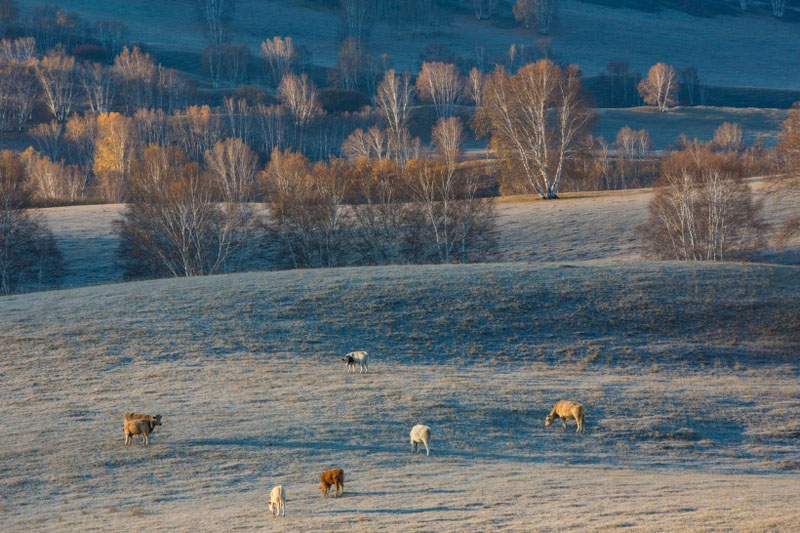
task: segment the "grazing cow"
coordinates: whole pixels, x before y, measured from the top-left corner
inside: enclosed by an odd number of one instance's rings
[[[124,422],[127,422],[131,420],[144,419],[148,419],[151,415],[144,414],[140,413],[130,412],[124,414]]]
[[[338,496],[343,493],[344,483],[344,471],[339,467],[338,469],[331,469],[323,472],[320,479],[321,483],[321,490],[324,497],[327,497],[331,486],[335,486],[335,492],[334,496]]]
[[[575,419],[577,423],[577,427],[576,432],[582,432],[585,427],[585,411],[583,406],[579,403],[571,401],[562,400],[556,403],[549,415],[547,415],[545,422],[545,427],[549,427],[554,420],[560,418],[562,422],[565,431],[567,428],[566,420],[570,419]]]
[[[431,430],[429,426],[423,425],[416,425],[411,429],[410,436],[410,441],[412,445],[412,453],[417,452],[419,442],[423,444],[426,450],[426,455],[429,455],[429,448],[428,444],[431,436]]]
[[[268,505],[269,512],[275,517],[278,517],[282,510],[282,515],[285,516],[285,499],[286,495],[282,485],[279,485],[272,488]]]
[[[131,444],[133,435],[141,435],[145,446],[147,446],[149,442],[149,434],[153,432],[156,426],[162,425],[161,420],[161,415],[149,416],[151,415],[144,415],[148,418],[139,418],[127,419],[124,425],[125,445]]]
[[[360,369],[359,373],[368,373],[368,355],[366,351],[353,351],[346,354],[341,360],[345,362],[348,369],[348,373],[355,370],[356,364],[360,364]]]

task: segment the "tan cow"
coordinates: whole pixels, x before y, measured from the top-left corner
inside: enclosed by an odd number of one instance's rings
[[[128,414],[136,414],[127,412],[125,416],[126,420],[124,425],[125,445],[131,444],[133,435],[141,435],[145,446],[148,446],[149,440],[149,434],[153,432],[156,426],[161,426],[161,415],[142,415],[148,418],[128,418]]]
[[[566,420],[571,419],[576,420],[577,424],[576,432],[582,432],[585,428],[585,411],[583,405],[577,402],[563,400],[556,403],[549,415],[547,415],[545,422],[545,427],[549,427],[554,420],[560,418],[562,422],[565,431],[567,428]]]
[[[268,503],[268,508],[273,517],[278,517],[282,510],[282,515],[285,516],[285,492],[282,485],[274,486],[270,493],[270,499]]]

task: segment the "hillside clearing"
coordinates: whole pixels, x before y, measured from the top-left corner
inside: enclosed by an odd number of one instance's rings
[[[2,400],[7,428],[0,451],[1,522],[5,529],[44,530],[81,529],[236,530],[257,527],[370,531],[382,528],[447,531],[536,530],[634,527],[641,529],[784,529],[800,518],[792,503],[798,490],[800,389],[796,361],[800,307],[797,267],[647,263],[636,266],[504,265],[368,268],[260,273],[135,283],[7,297],[0,320]],[[544,415],[561,396],[580,399],[588,409],[586,436],[543,427]],[[133,409],[164,415],[150,447],[122,445],[121,413]],[[345,498],[323,501],[318,490],[318,472],[335,465],[346,470]],[[410,456],[406,432],[418,421],[433,427],[432,456]],[[267,490],[278,482],[287,486],[287,519],[271,521],[265,511]],[[347,376],[338,356],[355,348],[371,351],[370,374]],[[578,495],[558,513],[541,512]]]

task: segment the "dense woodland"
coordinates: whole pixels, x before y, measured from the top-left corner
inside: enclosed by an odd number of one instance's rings
[[[513,5],[491,0],[465,2],[340,0],[321,3],[339,11],[341,40],[336,67],[323,71],[313,65],[310,52],[287,36],[267,36],[256,53],[230,40],[227,25],[235,6],[234,0],[198,0],[194,15],[205,23],[207,43],[198,73],[165,68],[144,46],[130,41],[125,23],[115,20],[86,21],[55,6],[35,9],[24,18],[13,0],[0,0],[0,130],[32,139],[32,145],[21,153],[3,152],[0,161],[0,291],[6,293],[59,271],[59,254],[50,232],[28,207],[94,202],[126,203],[128,207],[116,228],[121,238],[120,255],[129,276],[188,276],[235,270],[243,253],[267,254],[277,267],[326,267],[351,264],[444,263],[492,259],[495,195],[533,194],[543,199],[557,199],[560,191],[615,189],[662,185],[651,206],[651,222],[642,233],[647,253],[663,258],[718,260],[743,257],[762,246],[768,231],[744,177],[772,173],[796,174],[800,159],[800,106],[790,111],[777,148],[744,144],[741,126],[724,122],[708,144],[682,136],[668,152],[655,151],[647,131],[622,128],[613,140],[593,135],[597,94],[613,106],[651,105],[666,113],[676,104],[704,104],[707,93],[696,70],[657,63],[643,76],[623,62],[610,62],[605,76],[588,84],[577,67],[554,55],[547,33],[559,16],[557,0],[517,0]],[[416,72],[396,72],[389,56],[370,49],[370,30],[378,20],[434,35],[448,9],[468,9],[479,19],[508,15],[536,35],[534,46],[513,45],[503,57],[489,57],[479,49],[467,59],[433,43],[426,48]],[[466,140],[485,142],[485,149],[463,150]],[[740,9],[762,9],[764,2],[741,2]],[[798,225],[793,219],[781,231],[788,236]]]

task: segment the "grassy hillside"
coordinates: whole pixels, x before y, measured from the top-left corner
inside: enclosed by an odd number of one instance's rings
[[[648,203],[653,193],[648,188],[639,190],[578,193],[567,193],[557,202],[536,201],[528,197],[501,197],[497,206],[498,253],[493,261],[575,261],[598,260],[630,261],[640,258],[640,244],[635,228],[646,220]],[[63,288],[121,281],[121,267],[116,260],[117,239],[113,232],[113,223],[120,215],[122,205],[92,205],[43,209],[41,213],[54,231],[66,263],[66,273],[60,282]],[[765,213],[768,223],[778,226],[793,212],[800,199],[796,194],[773,194],[766,197]],[[771,247],[757,259],[768,262],[800,264],[800,239],[786,245]],[[760,193],[771,189],[775,184],[769,179],[751,181],[753,188]],[[268,269],[269,263],[252,264],[253,268]]]
[[[706,85],[797,89],[794,55],[780,51],[795,49],[800,42],[797,24],[765,16],[733,16],[699,17],[671,9],[652,12],[604,6],[572,0],[562,2],[561,23],[552,31],[553,49],[561,59],[578,64],[587,76],[600,73],[610,61],[628,61],[632,68],[644,72],[655,62],[664,61],[681,68],[694,65]],[[90,21],[106,18],[120,19],[130,27],[132,40],[147,44],[163,57],[174,53],[180,67],[187,53],[198,55],[207,43],[192,0],[143,0],[132,2],[125,0],[60,0],[59,6],[76,12]],[[338,48],[338,15],[333,11],[316,7],[310,3],[285,0],[238,0],[230,35],[235,42],[248,44],[257,54],[259,42],[268,37],[289,35],[312,51],[314,64],[328,66],[335,65]],[[460,55],[471,56],[479,43],[493,56],[500,56],[513,43],[533,44],[535,35],[510,21],[508,15],[489,21],[477,21],[466,13],[453,15],[441,33],[424,37],[407,31],[397,31],[385,24],[376,25],[369,45],[376,54],[389,53],[396,68],[416,70],[420,53],[431,42],[444,44]],[[53,2],[48,0],[28,0],[21,5],[24,12]]]
[[[370,531],[381,529],[464,531],[638,527],[643,529],[732,528],[746,530],[785,529],[800,518],[791,502],[800,488],[796,439],[800,431],[797,353],[800,303],[796,266],[645,264],[612,266],[520,264],[295,271],[123,284],[3,298],[0,316],[0,392],[6,429],[0,448],[0,522],[4,529],[233,530],[257,527]],[[542,426],[552,402],[564,397],[580,399],[589,411],[585,436]],[[121,413],[132,408],[165,416],[149,447],[123,445]],[[318,490],[319,471],[336,466],[346,469],[345,498],[323,501]],[[407,429],[421,421],[433,427],[432,456],[410,456]],[[368,376],[346,375],[338,358],[345,350],[368,349],[373,356]],[[280,482],[286,486],[288,500],[286,521],[271,521],[264,510],[268,488]],[[541,513],[557,505],[563,512]]]

